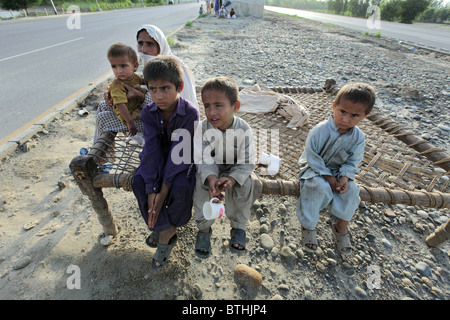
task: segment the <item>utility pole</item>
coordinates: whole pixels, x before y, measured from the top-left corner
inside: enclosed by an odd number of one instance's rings
[[[51,3],[55,14],[56,16],[58,14],[55,6],[53,2],[53,0],[50,0]]]

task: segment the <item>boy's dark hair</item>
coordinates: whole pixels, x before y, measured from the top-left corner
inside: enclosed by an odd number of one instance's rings
[[[365,115],[369,114],[373,107],[375,103],[376,98],[376,94],[374,88],[368,84],[362,83],[349,83],[340,89],[335,99],[335,103],[337,106],[342,99],[347,99],[355,103],[360,102],[358,103],[362,103],[366,106]]]
[[[228,77],[224,76],[220,76],[215,78],[212,78],[206,81],[201,90],[202,96],[204,91],[213,89],[225,92],[226,95],[232,105],[238,101],[239,88],[234,80]]]
[[[133,64],[137,62],[138,62],[138,57],[134,49],[122,43],[115,43],[108,48],[107,55],[108,59],[111,57],[113,57],[128,56],[130,60]]]
[[[149,60],[145,65],[143,71],[144,80],[147,85],[149,80],[165,80],[175,85],[177,89],[180,88],[183,82],[183,70],[181,66],[176,59],[171,57],[162,55],[158,55],[158,56]]]

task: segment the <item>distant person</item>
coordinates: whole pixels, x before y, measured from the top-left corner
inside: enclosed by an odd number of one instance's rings
[[[143,64],[160,54],[173,57],[179,62],[183,70],[183,77],[184,87],[180,95],[184,98],[190,101],[198,108],[198,104],[196,96],[195,81],[191,69],[172,53],[172,52],[164,34],[159,28],[153,25],[144,25],[138,29],[136,37],[138,53]],[[94,144],[104,131],[115,132],[128,132],[128,127],[122,123],[113,111],[113,107],[109,92],[108,90],[105,94],[105,100],[100,103],[97,110],[96,119],[96,124],[94,138]],[[145,94],[125,84],[124,85],[127,91],[127,95],[128,99],[136,99],[141,101],[141,109],[146,105],[153,101],[149,92]],[[143,131],[143,126],[140,119],[136,119],[134,122],[138,133]]]
[[[232,19],[236,18],[236,14],[234,10],[234,9],[233,7],[230,11],[230,18],[234,18]]]
[[[144,80],[134,72],[138,69],[138,57],[134,49],[122,43],[114,44],[108,49],[107,56],[116,79],[110,84],[109,89],[114,112],[122,123],[127,126],[129,135],[132,136],[136,135],[137,131],[134,121],[139,119],[140,112],[142,109],[140,100],[136,97],[129,99],[127,97],[127,89],[123,86],[125,84],[139,91],[144,94],[148,91],[140,86],[144,85]]]
[[[201,5],[199,11],[199,15],[202,15],[203,13],[203,5]]]
[[[331,224],[339,252],[347,255],[351,253],[352,247],[347,226],[354,214],[360,202],[359,188],[354,180],[356,174],[359,170],[358,165],[363,159],[365,147],[365,135],[356,125],[367,116],[373,108],[376,97],[374,89],[368,85],[360,83],[351,83],[344,86],[338,93],[332,104],[333,115],[315,126],[309,133],[306,140],[305,148],[299,160],[300,172],[298,178],[300,182],[300,193],[297,206],[297,215],[302,226],[302,243],[306,251],[316,252],[318,245],[315,229],[319,219],[319,212],[331,204],[330,213],[339,219],[336,223]]]
[[[145,66],[143,72],[144,78],[154,102],[145,106],[141,113],[141,120],[143,124],[145,142],[143,150],[140,155],[140,164],[134,176],[132,188],[138,203],[140,211],[148,227],[152,232],[146,241],[149,246],[157,248],[152,263],[152,268],[159,271],[168,260],[170,253],[177,241],[177,228],[188,223],[191,217],[195,179],[195,167],[193,159],[193,148],[194,124],[199,120],[199,113],[193,103],[179,96],[183,89],[183,70],[177,60],[171,57],[161,55],[150,60]],[[174,135],[179,135],[178,139],[174,139]]]
[[[250,209],[255,199],[254,182],[252,175],[255,165],[255,151],[253,147],[251,128],[245,121],[234,114],[240,110],[240,102],[238,98],[238,88],[233,79],[226,77],[219,77],[208,80],[201,89],[201,94],[206,117],[199,125],[201,129],[201,135],[198,130],[194,140],[195,160],[197,168],[194,196],[194,206],[195,218],[199,230],[196,237],[195,254],[201,258],[208,258],[211,252],[211,239],[213,220],[207,220],[203,213],[203,204],[214,198],[219,198],[213,202],[225,201],[225,215],[229,218],[231,226],[229,248],[236,252],[244,252],[246,245],[246,224],[250,217]],[[202,159],[197,159],[199,151]]]
[[[219,14],[219,18],[226,18],[227,14],[227,13],[226,9],[223,6],[219,9],[218,16]]]

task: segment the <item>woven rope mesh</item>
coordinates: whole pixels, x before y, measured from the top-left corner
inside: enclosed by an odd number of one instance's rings
[[[403,128],[399,126],[390,129],[390,134],[377,126],[384,124],[364,119],[358,125],[366,136],[366,147],[364,159],[360,165],[360,172],[356,178],[358,184],[369,187],[380,188],[399,189],[413,191],[419,190],[448,193],[450,188],[448,176],[450,172],[446,172],[437,165],[404,143],[395,138],[396,131]],[[307,135],[311,128],[331,115],[332,110],[331,106],[335,95],[319,89],[301,88],[275,88],[274,90],[288,95],[304,106],[308,108],[310,115],[308,124],[302,127],[291,129],[286,127],[289,121],[275,112],[262,114],[239,113],[240,117],[247,121],[252,128],[256,142],[258,159],[261,152],[277,154],[281,159],[281,167],[279,173],[273,177],[266,175],[266,168],[259,165],[254,172],[266,178],[289,180],[296,179],[298,172],[297,162],[303,150]],[[131,173],[139,166],[139,153],[142,149],[133,141],[119,132],[114,141],[104,141],[107,151],[100,157],[105,162],[111,162],[107,168],[110,174]],[[200,96],[198,96],[201,121],[205,118]],[[377,112],[375,108],[371,114]],[[100,166],[100,170],[106,169]]]

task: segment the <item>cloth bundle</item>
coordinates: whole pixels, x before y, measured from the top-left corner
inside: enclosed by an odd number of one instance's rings
[[[296,128],[305,125],[309,119],[309,112],[307,108],[288,96],[274,91],[264,85],[256,84],[256,85],[241,90],[239,94],[239,99],[241,102],[240,112],[257,113],[277,112],[290,121],[287,126],[289,128]]]

